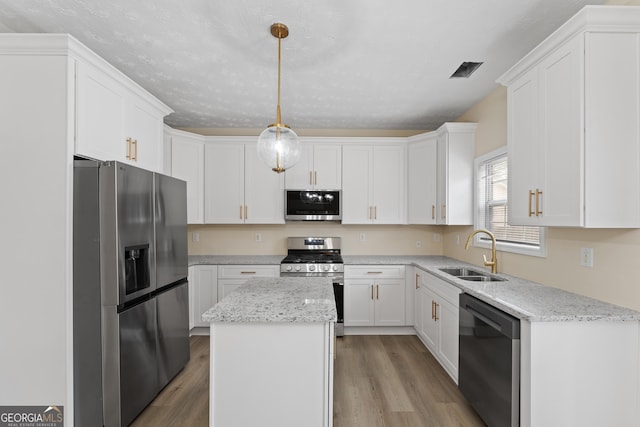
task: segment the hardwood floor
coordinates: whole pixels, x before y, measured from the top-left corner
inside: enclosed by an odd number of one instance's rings
[[[485,426],[461,395],[456,386],[416,336],[347,336],[337,340],[337,357],[335,361],[334,394],[334,427],[404,427],[464,427]],[[191,360],[184,370],[173,380],[133,423],[133,427],[152,427],[177,426],[208,427],[209,393],[209,339],[205,336],[193,336],[191,340]]]
[[[452,426],[468,427],[485,425],[464,399],[454,383],[416,336],[348,336],[338,340],[337,357],[335,362],[334,405],[334,427],[375,426],[447,427]]]
[[[131,425],[133,427],[207,427],[209,419],[209,336],[191,336],[190,341],[190,360],[186,367],[169,383],[149,406],[137,417]]]

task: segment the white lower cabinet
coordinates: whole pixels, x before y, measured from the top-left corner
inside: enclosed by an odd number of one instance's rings
[[[217,288],[218,300],[221,301],[226,296],[249,279],[253,277],[278,277],[280,265],[220,265],[218,269]]]
[[[188,268],[189,292],[190,322],[190,329],[197,327],[209,327],[208,322],[202,321],[202,314],[208,310],[216,304],[218,300],[218,285],[217,281],[218,273],[218,265],[195,265]]]
[[[405,326],[405,266],[371,266],[345,266],[344,301],[344,326]]]
[[[459,300],[460,289],[420,269],[415,269],[417,289],[416,288],[415,328],[419,337],[457,384],[458,372],[458,350]]]

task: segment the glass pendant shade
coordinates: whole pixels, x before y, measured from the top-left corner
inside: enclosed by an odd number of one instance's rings
[[[297,135],[293,130],[284,125],[272,124],[259,135],[257,146],[257,150],[259,158],[268,165],[272,166],[273,171],[279,173],[283,172],[298,162],[301,156],[301,150]]]

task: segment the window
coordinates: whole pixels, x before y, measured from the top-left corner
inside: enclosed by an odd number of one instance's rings
[[[508,160],[506,147],[477,158],[475,162],[477,187],[476,192],[477,208],[475,218],[475,227],[487,229],[495,235],[498,250],[540,256],[544,256],[544,231],[543,227],[525,226],[513,226],[508,224]],[[477,234],[474,246],[490,247],[490,239],[484,234]]]

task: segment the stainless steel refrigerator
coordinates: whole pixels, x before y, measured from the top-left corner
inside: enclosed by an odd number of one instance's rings
[[[127,426],[151,402],[162,388],[185,366],[189,359],[188,320],[186,193],[186,182],[117,162],[98,162],[90,160],[74,160],[74,297],[73,312],[74,334],[74,413],[76,425]]]

